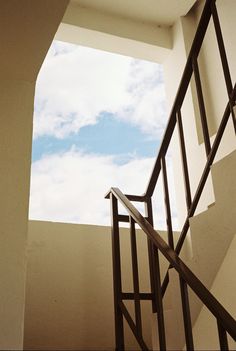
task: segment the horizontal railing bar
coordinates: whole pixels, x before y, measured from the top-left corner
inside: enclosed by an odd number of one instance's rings
[[[142,300],[152,300],[153,298],[153,294],[151,293],[139,293],[139,299]],[[123,293],[125,292],[121,293],[121,299],[124,300],[134,300],[135,296],[134,297],[134,293]]]
[[[130,215],[139,225],[142,229],[152,241],[154,244],[166,258],[169,262],[178,272],[199,298],[206,306],[211,312],[220,322],[223,327],[236,340],[236,322],[232,317],[194,274],[184,263],[173,249],[172,250],[169,246],[153,228],[151,225],[140,213],[127,198],[118,188],[111,188],[111,191],[116,198],[120,201],[127,210]]]
[[[145,195],[134,195],[126,194],[126,196],[130,201],[139,202],[145,202],[147,198]],[[105,195],[104,197],[105,199],[109,199],[110,197],[110,189]]]
[[[160,173],[161,165],[161,158],[166,154],[176,123],[176,113],[181,107],[188,88],[191,77],[193,72],[192,63],[192,58],[194,55],[197,59],[204,38],[207,27],[211,17],[211,2],[215,0],[209,0],[211,1],[206,1],[201,18],[199,22],[198,26],[189,55],[176,96],[170,115],[164,135],[159,151],[158,155],[153,168],[148,184],[145,194],[147,197],[151,197],[153,193]]]
[[[139,334],[137,331],[135,324],[126,307],[122,301],[120,301],[119,304],[122,312],[133,333],[138,343],[142,350],[147,351],[149,350],[143,339]]]
[[[129,221],[129,216],[127,215],[118,215],[118,221],[121,222],[128,223]],[[145,217],[143,217],[147,219],[149,218]]]
[[[121,222],[127,222],[128,223],[129,222],[129,218],[131,218],[127,215],[118,215],[118,221]]]

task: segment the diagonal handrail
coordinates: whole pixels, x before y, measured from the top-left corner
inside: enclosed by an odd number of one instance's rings
[[[138,224],[155,246],[165,257],[169,262],[177,271],[181,277],[191,288],[203,303],[211,312],[220,323],[223,327],[231,336],[236,341],[236,321],[225,309],[219,302],[202,283],[196,276],[185,264],[172,248],[162,239],[158,232],[154,230],[152,226],[141,214],[133,205],[123,193],[117,188],[111,188],[110,193],[114,195],[121,203],[125,207],[129,214],[134,220]]]
[[[178,256],[182,247],[190,225],[189,219],[194,215],[221,141],[231,113],[233,120],[233,125],[236,133],[236,121],[234,108],[236,97],[236,85],[233,87],[217,10],[215,4],[216,0],[206,0],[204,7],[176,96],[170,115],[164,135],[146,190],[143,195],[124,195],[118,188],[113,188],[107,193],[106,198],[110,197],[112,206],[113,267],[116,340],[117,350],[124,350],[123,316],[125,317],[139,344],[143,350],[148,349],[142,338],[140,300],[152,300],[153,312],[157,312],[160,347],[164,351],[166,347],[162,298],[165,293],[169,280],[168,269],[161,286],[159,259],[158,252],[162,253],[169,263],[169,267],[174,267],[179,274],[186,342],[187,349],[193,349],[193,341],[190,311],[187,288],[188,285],[216,318],[221,349],[228,350],[227,332],[236,340],[236,322],[232,317]],[[198,57],[211,17],[213,21],[228,95],[228,102],[224,114],[212,145],[210,139],[204,102],[200,73],[198,65]],[[119,240],[119,222],[130,222],[131,239],[135,241],[135,222],[139,225],[148,236],[148,249],[151,289],[151,293],[140,293],[138,287],[138,271],[134,269],[133,276],[135,286],[134,293],[126,293],[122,291]],[[187,157],[181,110],[186,93],[193,75],[194,75],[207,160],[197,189],[192,200],[191,188],[188,169]],[[178,126],[186,196],[187,216],[177,243],[174,248],[171,212],[166,164],[166,156],[176,125]],[[168,237],[168,245],[153,228],[153,215],[151,199],[161,172],[163,177]],[[136,325],[132,320],[131,316],[123,303],[126,299],[135,301],[136,307],[135,313]],[[137,211],[130,201],[145,203],[146,216],[145,218]],[[130,216],[118,214],[117,200],[121,202],[128,212]],[[133,265],[137,266],[137,254],[134,241],[132,247]]]
[[[161,159],[166,153],[170,143],[176,124],[176,112],[180,110],[181,107],[188,88],[193,71],[192,61],[193,57],[197,57],[199,53],[211,16],[211,6],[212,0],[206,0],[205,6],[203,10],[193,42],[186,64],[179,86],[166,128],[164,134],[160,148],[149,180],[147,188],[144,195],[146,197],[152,197],[161,169]]]

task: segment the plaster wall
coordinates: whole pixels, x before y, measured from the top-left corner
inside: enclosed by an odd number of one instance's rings
[[[199,63],[209,129],[212,144],[227,102],[227,95],[218,52],[216,39],[211,20],[199,59]],[[193,39],[204,3],[203,1],[199,1],[186,16],[179,19],[172,28],[173,32],[173,49],[164,63],[166,90],[169,109],[171,108]],[[198,104],[194,79],[192,78],[182,109],[184,131],[186,144],[192,195],[193,196],[197,188],[206,160],[206,156],[203,141]],[[231,33],[233,29],[234,21],[234,11],[236,3],[230,0],[223,1],[219,0],[216,2],[220,19],[231,71],[233,83],[236,75],[235,58],[236,53]],[[179,149],[179,143],[177,133],[173,137],[172,149],[173,161],[176,183],[176,193],[178,212],[180,224],[182,224],[186,215],[186,210],[181,160]],[[236,141],[232,121],[230,118],[224,134],[221,145],[216,156],[216,161],[233,151],[236,147]],[[199,204],[196,213],[202,212],[215,201],[212,185],[211,175],[210,175]]]
[[[112,272],[111,231],[110,227],[89,225],[78,225],[47,222],[29,221],[28,270],[27,274],[25,324],[24,350],[107,350],[114,349],[114,325]],[[122,282],[124,292],[133,292],[131,270],[130,237],[128,228],[121,228]],[[141,230],[137,230],[137,243],[139,262],[140,284],[140,292],[150,292],[146,236]],[[144,301],[142,305],[144,339],[151,346],[151,322],[152,314],[150,301]],[[139,349],[125,321],[125,329],[126,347],[131,350]],[[132,302],[127,305],[132,316],[134,311]],[[162,270],[166,270],[167,264],[161,261]],[[166,237],[166,233],[162,232],[161,236]]]
[[[235,296],[236,283],[235,276],[235,265],[236,235],[235,235],[227,252],[224,260],[221,266],[213,284],[211,290],[212,293],[229,312],[236,319]],[[194,326],[193,331],[195,346],[196,350],[219,350],[219,344],[217,330],[217,325],[215,320],[208,311],[206,307],[203,307],[199,316]],[[229,349],[234,350],[236,346],[236,342],[230,337],[228,339],[229,345]]]
[[[0,237],[0,274],[1,278],[0,293],[0,318],[1,322],[0,335],[0,349],[7,350],[18,350],[23,348],[23,335],[26,265],[26,249],[28,225],[28,209],[30,174],[32,135],[32,124],[35,81],[39,70],[68,2],[67,0],[61,0],[59,6],[57,0],[42,0],[33,4],[26,0],[0,1],[0,105],[1,117],[0,140],[0,194],[1,198],[0,207],[1,218]]]

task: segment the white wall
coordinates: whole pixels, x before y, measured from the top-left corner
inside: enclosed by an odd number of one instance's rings
[[[0,207],[1,218],[0,235],[0,274],[1,278],[0,293],[0,318],[1,322],[0,335],[0,349],[15,350],[22,349],[23,345],[24,309],[26,266],[26,252],[30,171],[32,135],[32,124],[35,82],[39,70],[68,2],[67,0],[62,0],[59,5],[57,0],[43,0],[33,3],[26,0],[0,1],[0,40],[1,44],[0,55],[0,105],[1,117],[0,140],[0,194],[1,198]]]
[[[24,348],[30,350],[70,349],[85,350],[108,350],[114,348],[114,326],[112,272],[111,231],[110,227],[87,225],[77,225],[47,222],[29,221],[28,264],[26,294],[25,333]],[[123,291],[132,291],[130,244],[129,231],[123,227],[121,234],[123,285]],[[137,235],[139,255],[139,268],[141,277],[140,288],[142,292],[149,291],[149,275],[147,263],[146,236],[139,230]],[[151,339],[150,331],[151,307],[150,302],[143,302],[144,332],[146,340],[150,345]],[[138,348],[128,327],[126,333],[127,347],[133,349]]]
[[[211,23],[205,40],[203,46],[199,61],[204,96],[211,139],[212,144],[227,102],[225,86],[220,66],[215,35]],[[204,2],[198,1],[188,15],[178,20],[173,27],[173,49],[164,63],[165,77],[167,97],[169,108],[171,108],[194,36]],[[191,184],[192,195],[194,195],[200,179],[206,160],[202,134],[200,123],[199,112],[194,80],[193,78],[187,93],[182,110],[185,139],[187,147],[187,155]],[[217,6],[222,26],[223,33],[230,66],[232,72],[233,84],[236,76],[236,53],[232,34],[234,23],[234,14],[236,9],[236,5],[235,1],[229,0],[217,0]],[[185,195],[184,191],[182,169],[179,148],[178,136],[176,132],[173,138],[172,150],[176,184],[176,192],[178,212],[180,223],[183,223],[186,214]],[[220,159],[236,148],[236,141],[231,119],[230,119],[217,155],[216,160]],[[196,213],[202,212],[204,210],[215,201],[212,186],[211,176],[210,175],[198,207]]]
[[[107,350],[114,349],[114,323],[113,300],[112,256],[111,233],[111,228],[104,226],[69,224],[48,222],[29,221],[28,234],[28,262],[26,292],[24,350],[73,350]],[[121,249],[122,287],[124,292],[133,292],[131,269],[130,235],[128,228],[122,228],[120,234]],[[147,237],[141,230],[137,230],[137,243],[141,292],[150,292],[147,246]],[[144,340],[151,346],[151,324],[152,316],[151,305],[150,301],[143,301],[142,305]],[[129,328],[125,323],[125,333],[126,347],[131,350],[139,349]],[[162,275],[166,272],[167,262],[164,258],[160,257]],[[134,312],[133,303],[127,303],[131,316]],[[167,232],[160,232],[161,236],[166,240]],[[152,327],[158,327],[152,323]]]
[[[236,257],[235,259],[236,244],[236,234],[228,250],[224,260],[212,286],[211,291],[213,294],[232,316],[236,319],[235,291],[236,291],[235,265]],[[207,309],[208,308],[203,307],[201,312],[194,326],[193,331],[195,348],[198,350],[219,350],[219,345],[216,320],[211,316]],[[236,346],[236,342],[230,337],[228,339],[230,349],[235,350]]]

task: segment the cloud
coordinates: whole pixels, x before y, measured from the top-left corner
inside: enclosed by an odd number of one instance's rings
[[[34,138],[44,135],[51,135],[62,139],[73,133],[77,133],[83,126],[96,124],[103,111],[113,114],[115,118],[125,119],[139,127],[142,131],[150,135],[160,136],[164,124],[166,120],[165,99],[162,71],[161,66],[153,63],[137,60],[119,55],[60,42],[54,42],[41,69],[37,82],[36,89],[34,126]]]
[[[109,112],[115,118],[127,121],[139,127],[141,131],[152,137],[160,139],[166,122],[165,96],[162,69],[159,65],[118,55],[58,42],[54,42],[43,65],[37,82],[35,104],[34,131],[34,138],[46,135],[64,139],[73,133],[77,133],[84,126],[97,124],[103,112]],[[86,154],[73,147],[68,151],[44,156],[32,164],[31,175],[30,219],[44,220],[73,223],[103,224],[110,225],[110,208],[109,201],[104,199],[104,195],[112,185],[118,187],[125,193],[134,194],[142,194],[145,190],[154,162],[154,158],[140,158],[135,153],[126,157],[122,165],[119,161],[120,155],[113,156],[109,155]],[[156,192],[158,196],[154,196],[153,203],[155,226],[160,229],[165,229],[165,217],[162,184],[158,184]],[[173,189],[173,179],[170,164],[168,157],[168,168],[170,176],[170,188]],[[177,224],[176,214],[173,210],[174,224]],[[143,206],[136,203],[139,210],[143,212]]]
[[[30,207],[30,219],[44,220],[73,223],[84,223],[102,225],[110,225],[110,206],[109,201],[104,199],[104,195],[112,185],[120,188],[122,192],[132,194],[143,194],[154,162],[154,158],[132,158],[125,165],[116,164],[116,159],[112,156],[90,155],[82,153],[72,147],[70,151],[58,154],[47,155],[32,164]],[[156,224],[158,228],[164,228],[165,224],[163,220],[164,208],[159,196],[158,200],[155,199],[154,204],[155,217],[157,220]],[[158,189],[158,196],[163,190]],[[139,205],[139,210],[143,207]]]

